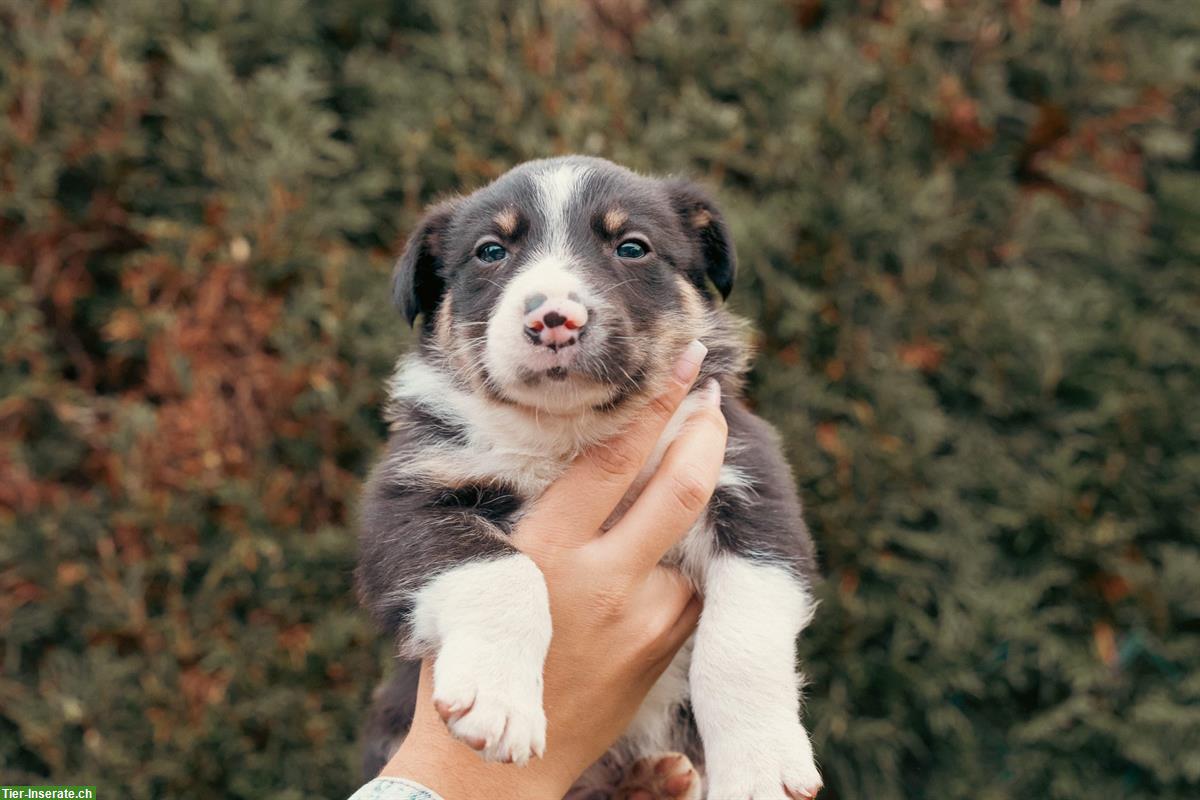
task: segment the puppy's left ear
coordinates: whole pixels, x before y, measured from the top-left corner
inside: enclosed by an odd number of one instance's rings
[[[706,281],[710,281],[720,294],[723,300],[727,299],[732,289],[737,267],[734,245],[723,215],[715,203],[701,187],[689,181],[681,179],[668,180],[668,189],[672,204],[680,217],[685,233],[694,238],[698,246],[703,268],[701,272],[690,276],[697,287],[707,294]]]

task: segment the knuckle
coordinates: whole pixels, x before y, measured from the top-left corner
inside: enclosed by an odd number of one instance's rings
[[[655,615],[644,621],[641,626],[640,635],[641,641],[645,647],[653,651],[657,651],[661,642],[668,632],[670,628],[661,617],[661,615]]]
[[[705,407],[697,416],[697,422],[722,436],[726,436],[728,429],[727,419],[719,409],[711,407]]]
[[[618,588],[608,588],[598,592],[593,599],[594,606],[599,619],[607,623],[611,623],[624,617],[627,610],[627,597],[624,591]]]
[[[639,465],[637,463],[633,453],[629,447],[620,442],[613,442],[596,447],[593,452],[593,462],[601,472],[611,477],[619,477],[635,472]]]
[[[640,647],[645,655],[652,660],[658,660],[665,648],[665,643],[669,638],[675,621],[664,614],[658,613],[656,614],[649,614],[640,622],[637,635]]]
[[[610,556],[601,549],[593,547],[585,547],[575,551],[570,585],[580,588],[584,587],[588,598],[588,607],[593,610],[598,621],[608,624],[617,622],[625,618],[628,612],[634,584],[623,569],[615,569]]]
[[[649,410],[655,415],[664,420],[669,419],[674,413],[678,405],[674,394],[669,392],[668,393],[659,395],[652,399],[649,406]]]
[[[698,513],[707,502],[710,494],[710,488],[706,482],[693,472],[689,471],[673,473],[671,481],[672,494],[679,505],[686,511],[690,513]]]

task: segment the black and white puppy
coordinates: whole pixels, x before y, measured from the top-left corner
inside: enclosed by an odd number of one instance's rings
[[[720,381],[729,434],[724,468],[707,511],[670,556],[703,594],[703,611],[696,634],[654,688],[625,737],[579,785],[591,789],[646,757],[678,750],[695,762],[715,800],[782,800],[815,794],[821,782],[799,711],[799,681],[794,662],[796,638],[813,615],[814,552],[775,432],[738,400],[748,357],[741,324],[721,306],[735,279],[735,250],[722,215],[707,195],[689,182],[642,176],[600,158],[566,157],[524,163],[471,195],[433,206],[410,239],[395,272],[394,298],[411,324],[421,317],[420,347],[401,361],[390,385],[390,441],[365,490],[357,583],[363,603],[398,641],[404,664],[380,691],[367,733],[367,772],[373,775],[401,740],[411,720],[417,658],[434,657],[434,697],[445,707],[469,710],[447,722],[452,733],[489,759],[522,763],[543,753],[545,738],[541,675],[552,625],[542,573],[507,539],[518,517],[583,449],[615,435],[667,386],[672,364],[693,338],[709,347],[697,387],[710,377]],[[698,389],[685,400],[666,430],[638,488],[702,397]],[[700,797],[699,779],[680,797]]]

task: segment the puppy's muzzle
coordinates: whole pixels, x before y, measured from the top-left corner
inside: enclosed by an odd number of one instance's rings
[[[524,332],[528,340],[534,345],[547,347],[554,352],[575,345],[584,335],[590,313],[573,292],[564,297],[548,298],[545,294],[537,293],[528,296],[525,301]]]

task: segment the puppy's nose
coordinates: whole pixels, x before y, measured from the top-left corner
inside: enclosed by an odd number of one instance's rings
[[[526,313],[524,317],[525,334],[533,344],[548,347],[553,351],[576,344],[583,333],[588,320],[588,309],[573,296],[549,299],[543,294],[534,294],[527,298],[525,304]]]
[[[555,311],[549,311],[541,318],[547,328],[554,328],[566,324],[567,318]],[[570,328],[579,327],[576,325],[571,325]]]

